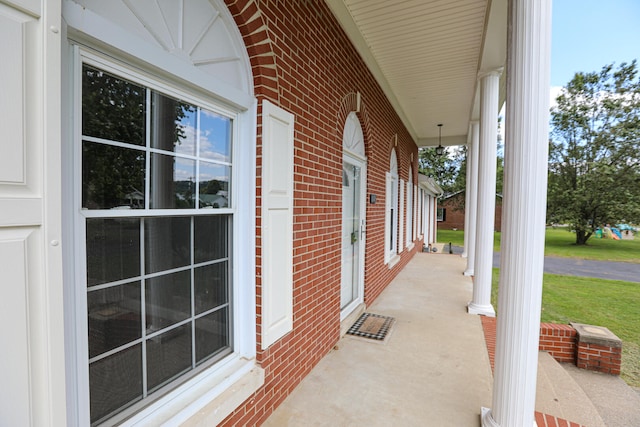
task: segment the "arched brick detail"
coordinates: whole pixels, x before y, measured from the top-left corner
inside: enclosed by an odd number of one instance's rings
[[[337,115],[336,126],[336,135],[339,141],[342,141],[344,128],[347,117],[351,112],[356,112],[362,128],[364,137],[365,156],[368,158],[372,155],[372,151],[370,142],[372,133],[367,106],[362,97],[361,96],[360,111],[357,112],[357,92],[349,92],[341,100]]]
[[[254,83],[254,93],[259,97],[264,97],[279,105],[279,87],[276,60],[268,27],[264,21],[256,0],[225,0],[225,3],[233,17],[243,38],[246,49],[251,63]]]

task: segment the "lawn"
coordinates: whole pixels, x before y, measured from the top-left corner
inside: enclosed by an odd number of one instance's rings
[[[599,239],[591,236],[586,245],[579,246],[575,245],[575,234],[569,231],[565,228],[547,228],[546,233],[545,255],[550,256],[566,257],[596,260],[621,261],[627,262],[640,263],[640,233],[634,240],[625,240]]]
[[[545,236],[545,255],[549,256],[566,257],[583,259],[617,261],[640,263],[640,233],[632,240],[619,240],[590,238],[585,246],[575,246],[575,235],[565,228],[547,228]],[[451,243],[458,246],[464,246],[464,232],[460,230],[438,230],[437,241],[441,243]],[[497,231],[494,236],[494,250],[499,252],[501,234]]]
[[[437,232],[437,242],[442,243],[448,244],[450,242],[455,246],[464,246],[464,231],[460,230],[442,230],[438,229]],[[494,232],[494,250],[499,252],[501,232]]]
[[[541,321],[545,322],[565,324],[573,322],[602,326],[606,327],[623,340],[622,378],[629,384],[640,388],[640,284],[636,283],[590,278],[544,274]],[[590,238],[586,246],[575,246],[575,235],[565,228],[547,228],[546,233],[545,255],[584,259],[618,261],[640,263],[640,233],[632,240],[618,240]],[[438,241],[442,243],[450,242],[461,247],[464,243],[464,231],[438,230]],[[493,269],[492,303],[498,313],[499,309],[497,303],[499,269]],[[500,245],[500,233],[495,232],[494,250],[499,251]]]
[[[640,316],[638,315],[640,306],[640,284],[629,282],[548,274],[544,274],[543,281],[543,295],[541,317],[542,322],[565,324],[573,322],[602,326],[606,327],[623,340],[623,356],[621,377],[629,384],[635,387],[640,387]],[[499,269],[493,268],[492,302],[497,312],[500,312],[497,303]]]

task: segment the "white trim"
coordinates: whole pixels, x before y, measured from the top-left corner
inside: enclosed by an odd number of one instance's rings
[[[404,227],[406,219],[405,216],[405,182],[403,179],[399,179],[398,190],[399,195],[398,202],[398,225],[397,238],[398,242],[397,247],[397,253],[402,253],[404,250]]]
[[[244,92],[213,76],[195,68],[192,64],[170,54],[159,47],[128,32],[94,12],[70,0],[64,0],[62,4],[63,16],[69,27],[69,34],[76,41],[86,45],[96,44],[96,40],[109,45],[111,49],[116,49],[128,56],[128,62],[144,67],[144,64],[152,64],[164,77],[177,76],[186,83],[196,87],[200,90],[206,90],[215,98],[231,104],[237,108],[248,109],[253,101],[253,84],[248,84],[249,92]],[[243,62],[248,65],[248,58],[243,58]],[[235,36],[239,37],[239,31]]]

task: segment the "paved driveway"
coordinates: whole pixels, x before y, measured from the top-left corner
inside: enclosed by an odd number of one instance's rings
[[[640,264],[636,263],[588,260],[556,257],[545,257],[544,268],[544,272],[552,274],[577,276],[636,282],[640,283]],[[499,267],[500,257],[500,252],[494,252],[493,263],[494,267]]]

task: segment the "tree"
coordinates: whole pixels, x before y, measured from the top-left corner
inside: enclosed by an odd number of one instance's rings
[[[551,110],[551,127],[547,218],[549,222],[567,222],[576,234],[576,244],[584,245],[599,226],[622,221],[640,222],[640,86],[635,59],[631,64],[622,63],[616,70],[613,64],[604,66],[600,72],[577,73],[556,99],[558,105]]]
[[[450,195],[465,188],[466,152],[466,147],[461,146],[459,147],[445,147],[442,155],[436,154],[435,148],[422,148],[419,153],[419,167],[420,173],[434,178],[438,184],[443,190],[445,195]]]

